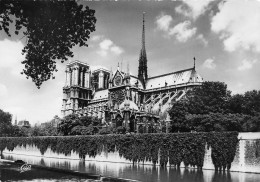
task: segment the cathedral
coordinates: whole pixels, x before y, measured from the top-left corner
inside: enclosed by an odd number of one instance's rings
[[[104,68],[92,70],[90,65],[86,63],[78,61],[73,61],[66,65],[66,80],[63,89],[62,117],[73,113],[83,116],[89,116],[99,118],[104,126],[109,126],[116,127],[123,126],[130,132],[147,132],[152,129],[155,132],[165,132],[170,121],[168,111],[171,107],[171,103],[180,100],[191,88],[198,86],[203,82],[203,78],[196,72],[195,65],[195,57],[193,67],[187,69],[152,77],[148,77],[148,71],[147,58],[145,44],[145,22],[143,13],[142,40],[142,44],[139,59],[138,76],[130,75],[129,66],[127,66],[127,71],[123,72],[118,66],[117,70],[113,72]]]

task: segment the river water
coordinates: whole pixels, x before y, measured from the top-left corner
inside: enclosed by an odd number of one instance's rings
[[[119,178],[123,178],[137,180],[144,182],[260,182],[260,174],[249,173],[233,172],[216,172],[213,170],[205,170],[199,171],[195,169],[186,169],[182,168],[178,169],[168,167],[162,168],[158,166],[146,165],[138,164],[140,165],[134,165],[126,163],[96,162],[98,161],[83,161],[75,159],[62,159],[41,157],[22,155],[14,155],[4,154],[4,159],[15,160],[21,159],[28,162],[28,163],[54,167],[57,168],[68,169],[76,171],[91,173],[101,174],[103,176],[110,176]]]

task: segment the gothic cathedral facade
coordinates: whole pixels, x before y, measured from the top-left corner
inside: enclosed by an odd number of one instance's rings
[[[85,115],[99,118],[104,125],[115,127],[124,126],[130,132],[147,132],[150,128],[157,131],[161,131],[165,130],[170,119],[168,113],[171,103],[179,100],[192,88],[200,85],[203,81],[202,77],[196,72],[195,65],[191,68],[148,78],[147,65],[147,58],[145,46],[145,22],[143,13],[142,42],[142,47],[140,53],[139,59],[138,76],[131,75],[128,67],[126,73],[118,68],[115,72],[102,68],[94,70],[86,63],[78,61],[74,61],[68,64],[66,68],[66,81],[63,90],[63,95],[62,116],[73,114]]]

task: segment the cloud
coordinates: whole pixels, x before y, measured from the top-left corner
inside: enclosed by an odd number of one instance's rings
[[[102,50],[108,50],[113,44],[113,42],[111,41],[112,40],[106,39],[102,41],[99,45]]]
[[[156,24],[158,29],[164,31],[168,31],[169,29],[170,24],[172,21],[173,20],[171,16],[170,15],[166,15],[162,14],[156,18]]]
[[[102,40],[99,44],[100,50],[97,51],[98,54],[104,57],[108,55],[107,54],[111,52],[117,55],[119,55],[123,53],[123,49],[116,45],[109,39],[104,39],[106,40]]]
[[[167,37],[174,36],[180,42],[185,42],[194,35],[196,34],[197,28],[191,28],[191,22],[189,21],[185,21],[180,23],[173,27],[171,25],[173,19],[170,15],[166,15],[162,14],[156,17],[156,19],[155,24],[157,25],[157,29],[162,31],[165,32]]]
[[[219,4],[219,12],[212,18],[211,25],[211,30],[219,35],[223,42],[225,50],[230,52],[241,49],[248,50],[260,53],[260,36],[259,32],[260,28],[260,2],[253,0],[247,1],[243,1],[231,0]]]
[[[89,40],[96,42],[97,41],[99,41],[105,36],[101,35],[96,35],[92,36],[93,37]]]
[[[3,84],[0,83],[0,98],[3,97],[7,96],[8,95],[8,91],[7,87]]]
[[[123,53],[123,51],[120,47],[116,46],[112,46],[111,49],[111,51],[117,55],[121,55],[119,54]]]
[[[204,46],[207,46],[208,44],[208,42],[202,34],[200,34],[195,38],[198,40],[202,42]]]
[[[183,22],[178,24],[174,27],[169,30],[169,35],[175,35],[176,39],[180,42],[185,42],[194,35],[196,34],[197,28],[193,27],[195,28],[190,28],[191,24],[191,22],[189,21],[185,21]]]
[[[24,60],[25,56],[21,54],[22,50],[24,46],[20,41],[12,41],[7,39],[3,39],[5,40],[0,41],[0,67],[3,68],[12,68],[18,65],[19,64],[21,64],[21,61]]]
[[[216,64],[215,64],[213,59],[209,58],[210,59],[205,60],[202,66],[205,68],[211,69],[215,69],[216,68]]]
[[[257,60],[250,60],[245,59],[241,61],[243,62],[242,63],[238,68],[238,70],[241,71],[247,70],[252,68],[255,63],[257,63]]]
[[[194,20],[198,18],[199,16],[204,14],[208,8],[209,5],[212,0],[184,0],[182,5],[176,7],[175,10],[178,13],[183,15],[187,17],[193,18]]]

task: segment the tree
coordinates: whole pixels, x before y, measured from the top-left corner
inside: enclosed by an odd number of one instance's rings
[[[188,100],[184,99],[177,102],[172,103],[172,106],[170,110],[169,109],[169,113],[171,120],[170,132],[185,131],[186,129],[183,125],[186,119],[187,118],[185,118],[188,113]]]
[[[11,136],[12,132],[12,122],[11,124],[12,119],[12,115],[8,112],[4,112],[4,111],[0,109],[0,136]]]
[[[26,127],[25,129],[21,129],[21,128],[17,126],[13,126],[12,128],[12,132],[11,136],[14,137],[28,137],[28,132],[26,131]]]
[[[93,122],[93,118],[88,116],[83,116],[80,118],[80,122],[83,123],[81,124],[87,127],[88,126]]]
[[[22,51],[22,54],[25,54],[25,60],[21,63],[25,65],[22,74],[25,74],[27,78],[31,78],[38,88],[40,88],[41,84],[51,78],[54,79],[54,72],[58,71],[56,67],[56,61],[61,59],[61,62],[68,60],[68,57],[73,57],[72,47],[76,45],[83,46],[87,46],[87,41],[91,32],[95,31],[95,27],[96,19],[94,15],[95,11],[76,3],[76,1],[58,1],[54,0],[44,1],[28,1],[12,0],[14,1],[0,0],[0,31],[2,30],[9,36],[11,36],[9,29],[11,23],[15,22],[15,34],[23,33],[23,37],[26,37],[26,45]]]
[[[227,90],[227,86],[225,83],[221,82],[203,82],[201,86],[196,88],[187,94],[187,98],[189,103],[189,107],[188,112],[192,114],[207,114],[211,112],[216,113],[224,113],[227,111],[228,105],[227,106],[228,101],[231,96],[231,91]]]
[[[254,116],[259,114],[260,112],[260,91],[252,90],[254,91],[247,91],[244,95],[244,103],[245,101],[244,106],[245,104],[244,109],[244,114],[253,115],[254,115]]]
[[[72,128],[78,125],[79,125],[80,121],[78,115],[74,114],[70,114],[72,115],[65,116],[61,121],[58,126],[58,132],[66,136],[67,135],[71,135]]]
[[[240,94],[236,94],[234,95],[229,99],[228,103],[229,111],[232,113],[243,113],[244,111],[245,104],[244,95]]]

